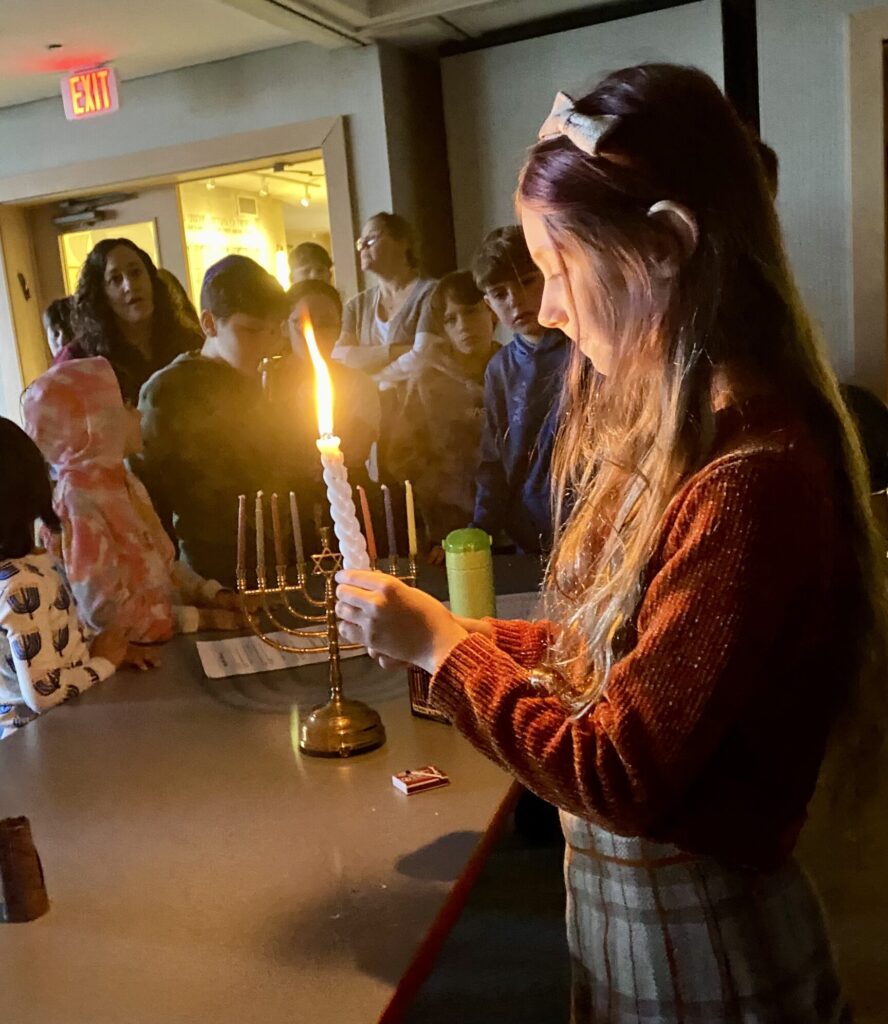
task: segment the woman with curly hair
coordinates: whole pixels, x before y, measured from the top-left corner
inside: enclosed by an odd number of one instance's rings
[[[74,341],[59,354],[56,363],[71,358],[103,356],[110,362],[118,379],[124,399],[133,405],[137,402],[140,388],[151,375],[182,353],[200,347],[203,341],[202,334],[179,314],[151,258],[134,243],[124,238],[102,240],[92,249],[83,266],[74,298],[73,325]]]

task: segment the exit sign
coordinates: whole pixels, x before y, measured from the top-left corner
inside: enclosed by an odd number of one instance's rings
[[[69,73],[61,82],[61,88],[66,118],[70,121],[74,121],[118,111],[119,103],[116,73],[111,67],[98,67]]]

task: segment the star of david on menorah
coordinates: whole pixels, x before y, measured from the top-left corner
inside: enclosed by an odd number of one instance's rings
[[[275,563],[273,579],[269,579],[266,568],[265,497],[261,491],[255,495],[256,585],[250,586],[246,565],[247,520],[245,495],[239,496],[236,580],[244,616],[254,634],[275,649],[294,654],[326,654],[329,662],[329,700],[299,721],[299,747],[304,753],[317,756],[344,757],[374,749],[385,743],[385,728],[378,713],[363,702],[343,697],[341,651],[361,649],[359,645],[341,642],[335,609],[336,597],[335,574],[342,568],[380,570],[366,493],[359,487],[366,539],[359,526],[339,440],[332,431],[332,388],[329,372],[318,352],[310,322],[306,318],[301,327],[315,367],[320,438],[317,442],[339,553],[332,549],[329,527],[320,528],[321,551],[310,556],[311,568],[305,558],[297,500],[292,490],[289,495],[289,511],[296,565],[287,564],[278,495],[271,494],[270,510]],[[391,492],[383,485],[389,556],[384,571],[412,585],[416,582],[416,531],[412,489],[408,481],[406,488],[409,557],[406,573],[400,574]],[[272,635],[277,632],[293,638],[294,642],[283,642]],[[322,587],[311,585],[314,578],[322,579]]]

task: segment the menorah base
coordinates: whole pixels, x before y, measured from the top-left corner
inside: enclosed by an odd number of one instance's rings
[[[328,704],[316,707],[299,725],[299,746],[301,751],[311,756],[334,757],[345,757],[370,751],[384,745],[386,738],[385,729],[379,714],[369,706],[359,701],[334,697]]]

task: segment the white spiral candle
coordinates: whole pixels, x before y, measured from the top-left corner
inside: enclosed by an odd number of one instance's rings
[[[370,565],[365,539],[360,529],[343,455],[340,448],[340,439],[332,435],[324,435],[317,442],[323,469],[323,477],[326,487],[335,531],[345,569],[369,569]]]
[[[300,320],[303,337],[315,370],[316,380],[316,398],[319,432],[317,444],[321,457],[323,474],[335,530],[345,569],[369,569],[370,565],[365,538],[360,530],[339,439],[333,432],[333,389],[329,370],[319,351],[311,322],[306,312]]]

